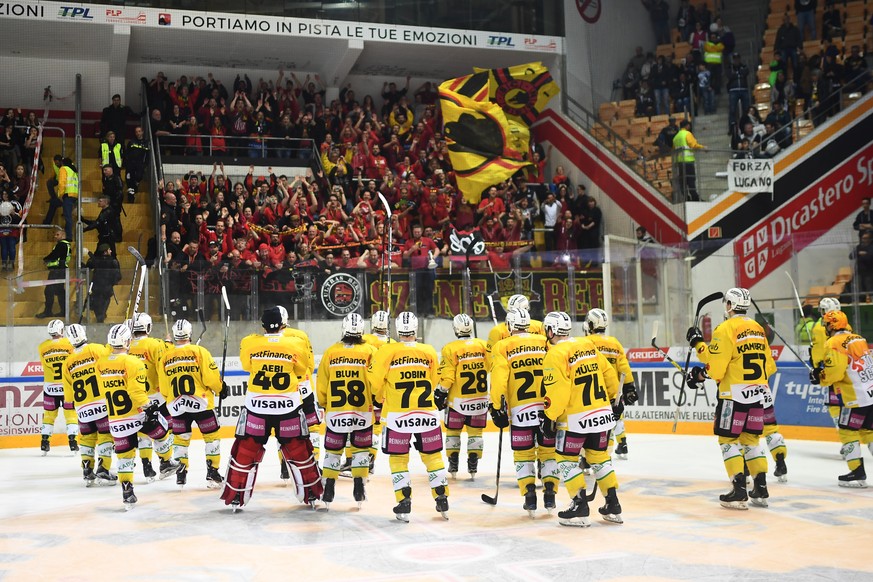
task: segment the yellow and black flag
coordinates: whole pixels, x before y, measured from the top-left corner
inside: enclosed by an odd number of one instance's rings
[[[440,98],[444,127],[450,158],[459,188],[465,200],[474,204],[478,203],[484,190],[492,185],[507,179],[520,170],[530,165],[524,158],[529,146],[529,129],[519,124],[510,124],[502,109],[495,103],[484,99],[478,100],[457,92],[451,88],[464,90],[465,83],[462,78],[448,80],[440,85]],[[473,91],[473,95],[484,93],[481,88]]]
[[[543,66],[541,62],[535,62],[510,67],[490,70],[474,68],[474,76],[484,73],[489,73],[489,99],[498,104],[511,121],[518,121],[528,126],[533,124],[552,98],[559,93],[559,88],[553,79],[547,67]]]

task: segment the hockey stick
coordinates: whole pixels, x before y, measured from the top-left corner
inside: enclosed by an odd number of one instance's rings
[[[668,352],[662,348],[658,346],[656,342],[659,324],[658,320],[654,321],[651,343],[652,346],[665,356],[668,362],[674,366],[677,370],[682,371],[682,367],[674,360],[670,357]]]
[[[83,307],[78,320],[78,324],[81,325],[84,315],[90,306],[91,295],[94,283],[90,282],[85,302],[84,301]]]
[[[803,306],[799,295],[798,290],[794,282],[792,277],[788,271],[785,271],[785,273],[791,283],[796,301],[797,303],[801,320],[802,321],[805,317],[803,310]],[[810,360],[813,344],[811,330],[808,334],[810,351]]]
[[[137,283],[136,279],[138,274],[135,270],[131,283],[127,308],[125,314],[126,319],[132,319],[133,316],[131,310],[133,306],[134,291]],[[146,265],[141,253],[133,246],[128,246],[127,249],[136,260],[138,269]]]
[[[675,433],[677,428],[679,417],[680,408],[685,404],[686,398],[686,394],[685,389],[687,385],[687,376],[693,349],[689,348],[683,372],[682,384],[680,391],[680,396],[677,402],[677,406],[674,415],[674,419],[672,428],[672,432]],[[704,306],[709,303],[724,298],[723,292],[715,292],[700,300],[697,305],[694,320],[694,327],[698,327],[700,316]]]
[[[495,506],[497,503],[499,492],[500,476],[502,452],[502,447],[504,428],[500,428],[499,431],[498,445],[497,464],[495,494],[493,497],[483,494],[481,496],[482,501],[490,505]],[[505,407],[505,398],[501,398],[501,408]]]
[[[388,242],[387,251],[388,255],[387,278],[388,295],[387,300],[387,308],[386,310],[389,315],[388,324],[388,335],[390,336],[391,295],[392,291],[391,282],[391,254],[393,247],[393,229],[392,214],[390,206],[384,196],[379,190],[377,192],[378,197],[386,211],[388,223]]]
[[[490,310],[495,327],[499,325],[498,322],[497,318],[493,299],[491,295],[488,295],[487,298],[490,306]]]
[[[198,319],[202,327],[201,331],[196,342],[196,345],[200,345],[201,340],[207,329],[207,326],[202,308],[198,308],[196,311]]]
[[[224,336],[223,342],[222,363],[220,376],[222,383],[222,389],[224,386],[225,373],[226,367],[227,349],[229,328],[231,319],[231,311],[228,297],[226,287],[222,285],[221,289],[222,301],[224,305],[226,313]],[[221,395],[219,395],[218,408],[220,411],[222,400]]]
[[[139,306],[141,299],[144,286],[146,271],[147,268],[145,264],[141,264],[138,271],[139,275],[139,281],[135,298],[132,308],[132,312],[128,321],[131,329],[131,333],[133,332],[134,322]],[[136,279],[136,273],[134,278]]]
[[[776,336],[782,341],[784,346],[802,363],[810,371],[812,371],[812,367],[796,352],[777,331],[774,326],[770,326],[768,322],[767,324]],[[754,300],[753,298],[751,302],[758,314],[764,319],[763,313],[761,311]]]

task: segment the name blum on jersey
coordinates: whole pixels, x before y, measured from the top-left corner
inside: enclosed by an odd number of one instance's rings
[[[408,428],[438,428],[439,424],[437,417],[430,415],[422,415],[417,411],[399,416],[394,420],[394,422],[398,429]]]

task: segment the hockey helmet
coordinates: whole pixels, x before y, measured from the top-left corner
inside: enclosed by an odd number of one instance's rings
[[[834,310],[826,313],[822,318],[824,326],[829,334],[838,331],[847,330],[849,326],[846,314],[840,310]]]
[[[364,331],[364,320],[358,313],[349,313],[344,318],[342,322],[342,331],[343,337],[355,337],[357,338],[362,336]]]
[[[464,337],[471,337],[473,330],[473,321],[470,316],[464,313],[460,313],[453,318],[452,324],[455,335],[459,338]]]
[[[563,312],[550,312],[545,317],[543,321],[543,327],[545,331],[550,332],[555,336],[569,336],[572,330],[572,321],[567,313]]]
[[[507,311],[521,308],[522,309],[529,310],[529,302],[528,298],[524,295],[520,294],[515,294],[510,297],[507,302]]]
[[[74,347],[78,347],[87,342],[87,337],[85,328],[79,324],[70,324],[65,331],[65,335]]]
[[[50,336],[55,337],[60,337],[64,335],[64,331],[65,327],[63,321],[59,319],[54,319],[48,323],[47,328],[47,332]]]
[[[279,312],[281,316],[281,323],[284,327],[288,325],[288,312],[286,308],[280,305],[277,305],[276,308]]]
[[[110,330],[107,336],[107,344],[113,348],[126,348],[129,346],[131,339],[131,332],[128,326],[124,324],[116,324],[110,328]]]
[[[589,310],[585,320],[588,333],[595,333],[604,332],[608,325],[608,317],[606,312],[603,309],[596,308]]]
[[[723,299],[724,309],[726,314],[732,311],[736,313],[746,313],[751,305],[751,296],[749,290],[744,288],[730,288],[724,295]]]
[[[283,323],[281,311],[278,307],[275,307],[264,310],[262,317],[262,324],[265,331],[269,333],[275,333],[281,330]]]
[[[174,324],[172,330],[173,339],[179,341],[190,340],[192,333],[192,325],[187,319],[179,319]]]
[[[137,313],[134,318],[133,328],[133,332],[138,333],[143,333],[150,334],[152,329],[152,318],[146,313]]]
[[[390,319],[390,314],[386,311],[381,310],[374,313],[371,318],[371,331],[374,333],[378,332],[387,333]]]
[[[505,320],[507,328],[510,332],[517,331],[527,331],[530,325],[531,319],[528,310],[523,308],[516,308],[507,312]]]
[[[841,310],[841,305],[838,299],[833,297],[823,297],[819,303],[819,310],[822,315],[827,314],[828,312]]]
[[[413,335],[417,333],[418,323],[417,315],[407,311],[399,314],[395,322],[396,328],[398,335]]]

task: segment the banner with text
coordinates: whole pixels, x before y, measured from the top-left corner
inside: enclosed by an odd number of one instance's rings
[[[733,159],[728,161],[728,191],[747,193],[772,192],[774,180],[774,165],[772,159]]]

